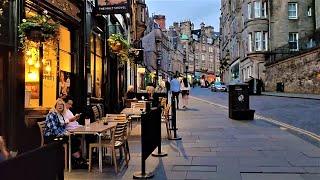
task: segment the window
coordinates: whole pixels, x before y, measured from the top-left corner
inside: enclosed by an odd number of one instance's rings
[[[291,51],[295,51],[299,50],[298,41],[298,33],[289,33],[289,47]]]
[[[209,52],[212,53],[213,51],[213,47],[209,47]]]
[[[204,45],[202,45],[202,50],[205,51],[206,50],[206,46]]]
[[[255,18],[260,18],[261,16],[261,2],[259,1],[255,1],[254,3],[254,7],[255,13],[254,11],[255,15]]]
[[[206,59],[204,54],[202,54],[201,57],[202,61],[205,61]]]
[[[255,50],[257,51],[261,51],[262,49],[262,37],[261,39],[262,33],[260,32],[255,32]]]
[[[262,17],[265,17],[266,19],[267,15],[267,4],[265,1],[262,5],[262,7],[261,11]]]
[[[92,96],[100,98],[101,97],[102,79],[103,64],[102,57],[102,42],[100,37],[94,34],[91,34],[90,38],[91,48],[91,80],[92,92]]]
[[[145,22],[145,9],[143,8],[141,8],[141,22]]]
[[[248,36],[248,52],[252,52],[252,33],[249,33]]]
[[[262,47],[263,45],[262,49],[266,51],[268,50],[268,32],[263,32],[262,41]]]
[[[248,3],[248,19],[252,19],[252,7],[251,3]]]
[[[308,12],[307,13],[310,18],[312,15],[312,7],[309,6],[308,8]]]
[[[296,3],[288,3],[288,18],[291,19],[297,19],[298,17],[298,12],[297,14],[298,8],[298,4]]]

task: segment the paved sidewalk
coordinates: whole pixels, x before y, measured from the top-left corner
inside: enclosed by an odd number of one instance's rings
[[[314,94],[300,94],[292,93],[276,92],[262,92],[262,95],[271,96],[287,97],[296,98],[311,99],[313,99],[320,100],[320,95]]]
[[[202,102],[194,99],[190,99],[190,109],[177,111],[178,135],[182,137],[182,141],[173,141],[163,140],[163,150],[168,153],[168,156],[161,158],[149,157],[146,164],[147,170],[156,172],[154,179],[200,179],[233,180],[320,180],[320,149],[313,145],[284,130],[260,120],[248,121],[236,121],[228,119],[228,113],[225,109]],[[104,173],[98,173],[96,168],[91,174],[84,170],[76,170],[71,173],[65,173],[67,179],[132,179],[133,172],[140,170],[141,159],[140,155],[139,126],[136,125],[132,136],[129,141],[130,145],[131,158],[128,168],[123,170],[116,177],[114,174],[113,166],[105,164]],[[163,137],[166,135],[163,127]]]

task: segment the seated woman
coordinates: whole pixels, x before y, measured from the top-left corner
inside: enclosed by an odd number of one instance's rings
[[[67,137],[68,133],[66,126],[69,122],[73,122],[77,119],[65,119],[63,115],[65,112],[65,104],[63,100],[59,98],[60,99],[57,99],[55,104],[48,114],[45,121],[45,127],[44,136],[45,142],[46,144],[50,143],[55,142],[62,139],[62,141],[66,142]],[[80,151],[80,144],[77,138],[73,138],[71,146],[72,146],[72,157],[73,163],[75,168],[87,168],[87,165],[85,160],[81,158]]]
[[[126,99],[134,99],[135,97],[134,87],[131,85],[128,87],[128,89],[126,93]]]

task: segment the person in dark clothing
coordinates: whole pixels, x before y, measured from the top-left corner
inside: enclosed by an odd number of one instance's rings
[[[126,94],[126,99],[134,99],[135,97],[134,87],[133,86],[129,86],[127,91]]]

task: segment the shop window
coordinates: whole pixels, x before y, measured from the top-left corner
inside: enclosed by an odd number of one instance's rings
[[[66,28],[61,25],[59,29],[60,33],[60,38],[43,42],[37,42],[26,40],[24,46],[25,46],[24,50],[25,70],[25,107],[52,107],[56,100],[58,96],[69,93],[70,83],[69,74],[71,71],[71,44],[70,31]],[[29,9],[26,9],[26,17],[34,16],[37,13]],[[60,73],[58,73],[58,64],[60,68]],[[56,87],[59,83],[59,88]]]
[[[92,75],[91,82],[92,92],[92,96],[100,98],[101,97],[102,97],[101,93],[102,83],[103,65],[102,54],[102,42],[101,38],[97,35],[93,34],[92,33],[90,37],[91,47],[91,77]]]

